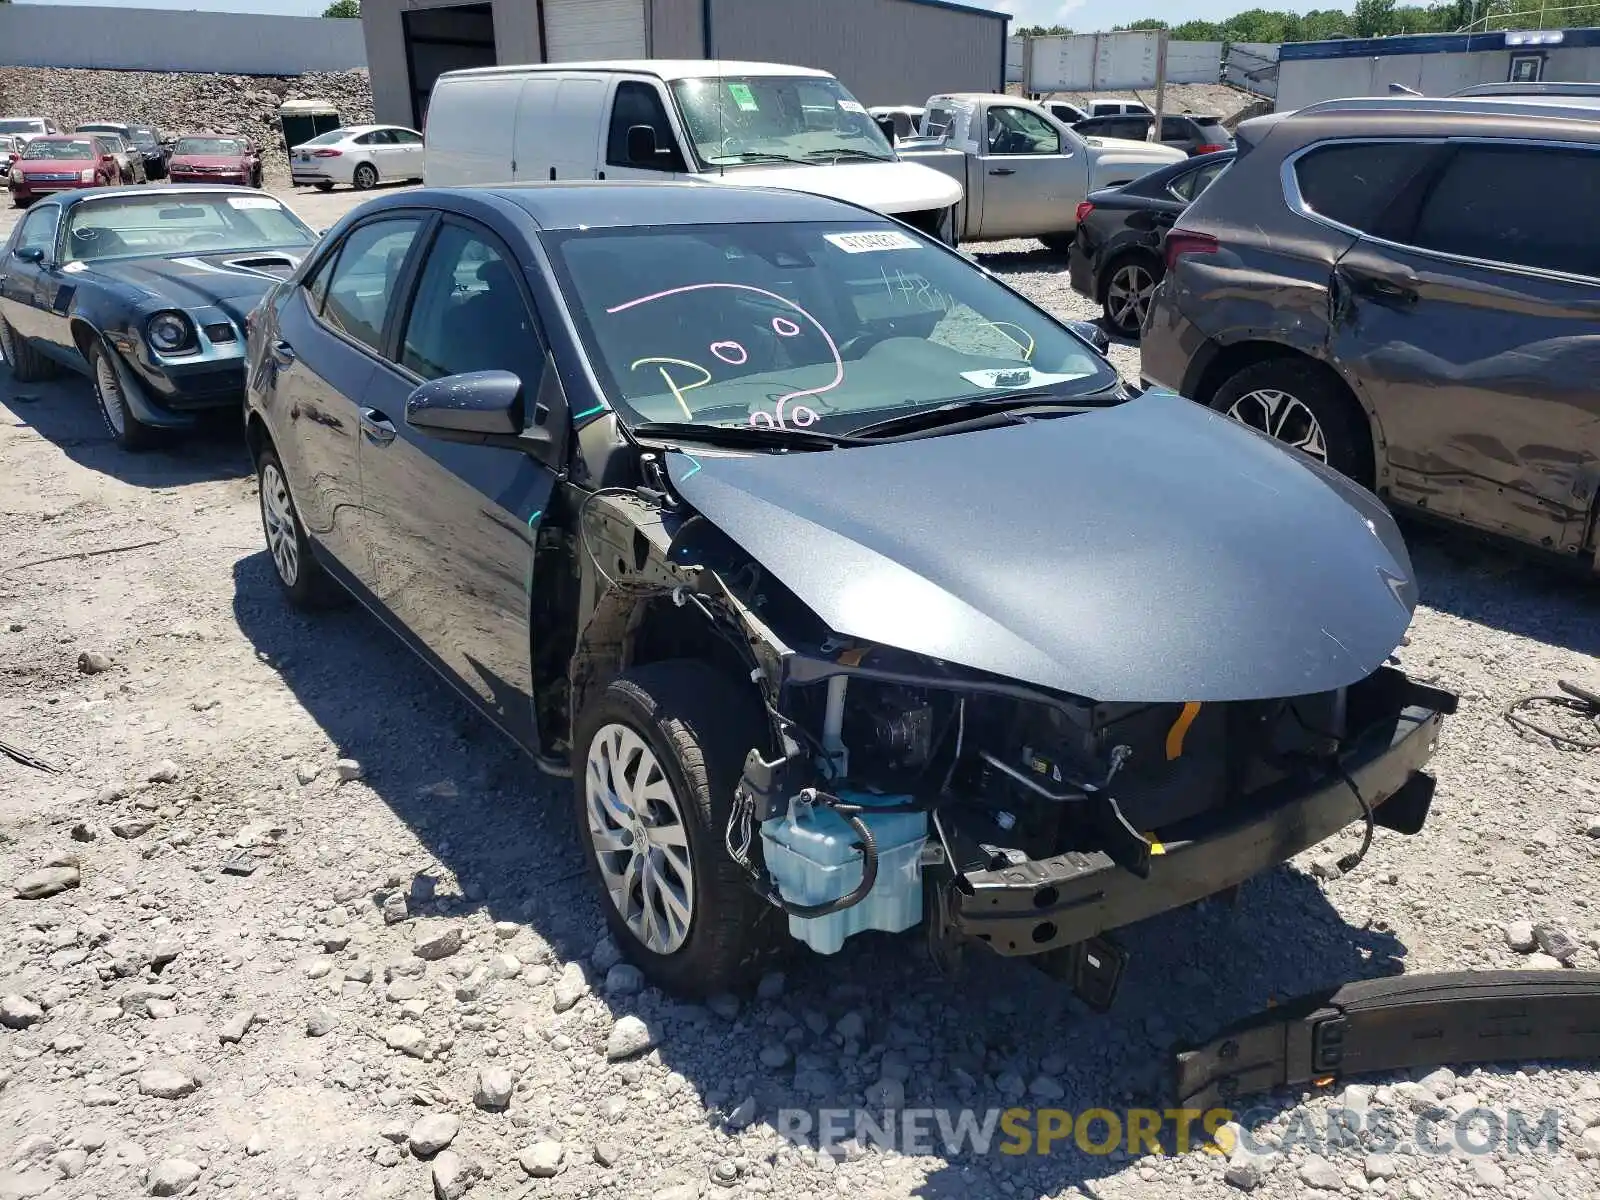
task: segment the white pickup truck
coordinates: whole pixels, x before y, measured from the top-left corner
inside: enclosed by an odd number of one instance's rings
[[[1185,157],[1184,151],[1152,143],[1082,137],[1038,104],[1013,97],[990,94],[934,95],[926,104],[920,136],[900,141],[895,148],[901,160],[922,163],[941,171],[962,184],[965,199],[960,207],[959,242],[1032,237],[1061,252],[1069,248],[1075,231],[1077,206],[1094,190],[1128,182]]]

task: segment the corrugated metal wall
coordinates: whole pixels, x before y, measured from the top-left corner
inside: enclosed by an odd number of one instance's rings
[[[702,0],[648,0],[648,11],[651,33],[651,55],[658,58],[681,59],[699,59],[704,55],[704,37],[702,19]]]
[[[0,4],[0,65],[88,68],[230,74],[287,75],[362,67],[368,64],[362,26],[357,21],[221,12],[185,12],[127,7]]]
[[[1002,89],[1005,24],[1001,18],[899,0],[808,0],[803,5],[784,0],[712,0],[713,49],[719,57],[774,62],[824,69],[838,76],[864,105],[919,104],[935,93],[969,91],[994,92]]]

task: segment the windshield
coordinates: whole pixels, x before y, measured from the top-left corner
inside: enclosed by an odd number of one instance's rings
[[[0,118],[0,133],[23,134],[43,133],[45,129],[44,123],[41,119],[19,118]]]
[[[565,296],[608,399],[626,420],[805,429],[838,434],[893,416],[957,401],[996,398],[1024,389],[1077,396],[1109,387],[1117,378],[1103,359],[1050,318],[961,257],[884,221],[823,224],[762,223],[568,231],[545,234]]]
[[[205,253],[272,248],[309,247],[316,238],[311,230],[274,198],[256,195],[158,195],[126,196],[83,202],[72,208],[68,219],[66,259],[82,261],[124,256],[192,252]]]
[[[154,130],[146,127],[133,127],[130,131],[133,142],[141,147],[158,145],[159,141]]]
[[[894,154],[874,120],[838,81],[825,77],[723,77],[677,80],[672,86],[690,138],[703,165],[726,167],[790,160],[806,163],[826,163],[838,158],[891,160]]]
[[[82,160],[99,157],[90,139],[74,139],[67,141],[47,141],[35,139],[25,147],[22,157],[26,159]]]
[[[73,132],[90,133],[120,134],[124,126],[112,123],[86,123],[76,127]]]
[[[195,137],[180,139],[176,144],[173,151],[175,155],[203,155],[236,156],[244,154],[243,144],[238,140],[218,137]]]

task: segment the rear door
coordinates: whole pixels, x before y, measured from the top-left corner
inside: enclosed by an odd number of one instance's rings
[[[525,742],[532,737],[530,621],[534,537],[554,486],[555,472],[523,451],[442,442],[405,423],[406,398],[422,382],[477,370],[506,369],[521,377],[530,413],[545,367],[545,346],[514,257],[500,238],[477,223],[449,215],[439,226],[416,280],[415,292],[389,351],[369,382],[361,418],[362,528],[373,570],[375,595],[396,625],[469,693],[504,729]]]
[[[380,179],[394,179],[401,173],[397,156],[399,149],[395,142],[393,132],[387,129],[379,129],[357,136],[355,142],[376,169]]]
[[[1058,128],[1034,110],[1017,105],[991,104],[987,111],[978,164],[982,189],[981,215],[977,236],[985,239],[1035,235],[1071,228],[1073,204],[1082,199],[1088,169],[1074,143],[1064,139]]]
[[[1473,525],[1568,553],[1582,549],[1600,478],[1600,244],[1593,234],[1593,214],[1600,211],[1600,150],[1584,144],[1464,142],[1448,143],[1434,171],[1400,194],[1395,206],[1342,257],[1336,271],[1335,358],[1361,379],[1377,409],[1387,443],[1395,496]]]
[[[553,127],[556,131],[552,179],[595,179],[598,175],[602,134],[606,124],[602,117],[609,79],[601,76],[569,76],[561,80],[556,93]]]
[[[359,532],[358,438],[361,426],[360,407],[377,362],[398,282],[430,218],[419,211],[386,211],[350,229],[336,249],[278,308],[278,341],[267,350],[275,400],[291,433],[278,441],[297,509],[311,536],[356,579],[371,589],[372,575]]]
[[[537,181],[556,178],[556,146],[560,132],[556,127],[554,117],[560,77],[553,74],[534,74],[523,82],[516,102],[512,158],[512,177],[517,181]]]
[[[397,149],[396,158],[398,169],[396,178],[419,179],[423,177],[424,165],[423,136],[418,132],[401,128],[391,130]]]

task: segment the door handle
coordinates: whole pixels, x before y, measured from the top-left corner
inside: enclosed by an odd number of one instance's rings
[[[1398,305],[1409,305],[1418,301],[1419,295],[1412,277],[1385,275],[1342,267],[1336,272],[1350,293],[1376,302]]]
[[[359,422],[363,433],[375,444],[387,444],[395,439],[397,432],[392,422],[382,413],[375,409],[367,408],[360,411]]]
[[[987,173],[993,176],[1009,176],[1015,174],[1014,169],[1008,168],[994,168]]]
[[[279,362],[284,364],[291,363],[295,360],[296,356],[294,349],[290,343],[285,340],[279,339],[272,344],[270,352],[272,357]]]

